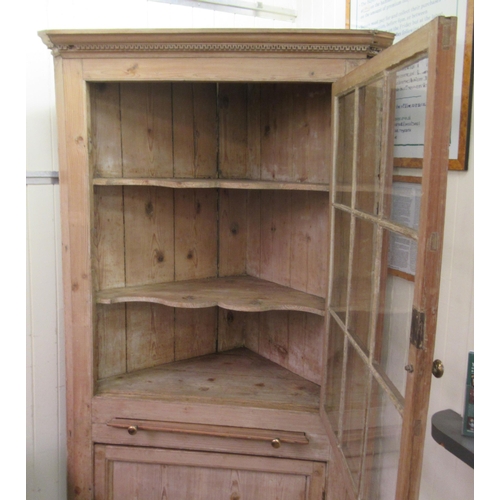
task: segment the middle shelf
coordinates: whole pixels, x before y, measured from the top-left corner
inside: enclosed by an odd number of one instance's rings
[[[217,306],[226,309],[238,311],[254,312],[274,310],[287,310],[307,312],[321,316],[325,316],[325,299],[320,297],[267,281],[249,276],[230,276],[232,277],[210,278],[110,289],[97,292],[97,303],[104,304],[111,304],[129,302],[146,302],[162,304],[167,306],[185,308],[203,308]]]

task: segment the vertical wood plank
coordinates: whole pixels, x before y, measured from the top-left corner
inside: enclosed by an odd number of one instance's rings
[[[289,312],[288,368],[293,372],[319,385],[321,384],[322,374],[321,370],[322,366],[322,350],[324,330],[324,320],[322,317],[300,312]]]
[[[328,193],[295,192],[291,195],[292,199],[291,205],[292,229],[290,248],[290,283],[293,288],[320,296],[326,297],[327,283],[327,254],[325,250],[328,246]]]
[[[247,101],[248,105],[247,112],[248,156],[247,176],[251,179],[259,179],[262,177],[261,170],[261,118],[262,111],[261,106],[261,86],[257,84],[249,84],[247,92]]]
[[[221,83],[219,86],[219,129],[220,133],[219,137],[220,145],[219,164],[220,176],[223,178],[248,178],[249,151],[248,122],[248,114],[249,110],[248,105],[247,86],[243,84],[229,83]]]
[[[217,102],[216,85],[209,83],[176,83],[172,83],[173,105],[173,134],[174,156],[174,176],[181,178],[215,178],[217,174]]]
[[[96,309],[95,334],[96,345],[95,350],[97,377],[99,379],[126,372],[126,308],[125,304],[117,304],[104,306],[97,304]]]
[[[194,115],[193,92],[193,83],[175,82],[172,86],[173,112],[173,136],[174,158],[174,176],[181,178],[194,178],[195,153],[194,148]]]
[[[261,192],[250,190],[247,194],[247,244],[246,267],[247,274],[257,277],[261,277]]]
[[[175,280],[182,280],[212,277],[217,276],[217,191],[210,189],[183,189],[175,192]]]
[[[123,215],[123,189],[119,187],[99,187],[95,186],[94,191],[93,274],[95,290],[125,286],[125,269],[123,244],[124,238]],[[96,308],[94,360],[98,379],[126,372],[126,327],[125,304],[110,307],[98,305]]]
[[[90,401],[93,393],[93,348],[92,335],[93,323],[90,242],[91,227],[88,215],[92,209],[87,146],[88,142],[87,133],[88,127],[86,119],[87,101],[86,88],[82,76],[81,60],[73,59],[56,62],[56,84],[59,88],[58,103],[59,144],[64,144],[60,151],[61,206],[65,262],[63,266],[65,285],[65,305],[68,309],[65,318],[66,342],[67,388],[68,426],[68,498],[90,499],[93,494],[92,450]],[[78,421],[73,420],[78,414]]]
[[[260,353],[259,342],[260,333],[261,329],[262,313],[248,313],[245,317],[245,323],[244,327],[245,337],[245,347],[253,351],[253,352]]]
[[[261,93],[262,110],[261,115],[262,119],[261,128],[261,153],[262,171],[261,178],[267,180],[291,180],[293,176],[291,153],[293,149],[293,133],[291,123],[293,104],[293,95],[291,91],[291,87],[286,85],[269,84],[262,86]]]
[[[193,136],[194,140],[194,170],[193,177],[198,178],[215,178],[217,175],[217,159],[218,153],[217,138],[217,88],[216,84],[210,83],[198,83],[193,85],[193,92],[194,132]]]
[[[243,498],[281,499],[294,500],[301,500],[306,499],[307,489],[307,476],[295,474],[268,473],[259,471],[238,471],[238,482],[239,490]]]
[[[205,500],[218,500],[225,497],[231,490],[231,470],[210,468],[207,463],[207,467],[195,467],[168,465],[163,466],[162,475],[162,487],[164,498],[171,499],[178,498],[195,499],[202,498]]]
[[[117,83],[95,83],[90,85],[91,140],[92,147],[91,155],[95,177],[120,177],[122,174],[122,156],[120,94],[120,85]]]
[[[127,308],[127,346],[126,371],[129,372],[151,367],[170,362],[174,360],[174,309],[157,304],[145,303],[128,303]]]
[[[172,177],[173,173],[172,126],[171,83],[143,83],[133,82],[121,84],[121,108],[123,163],[123,176],[128,177]]]
[[[134,500],[138,499],[145,500],[156,500],[161,498],[162,490],[162,465],[158,464],[147,464],[115,461],[112,466],[113,467],[112,482],[112,494],[111,498],[114,500]]]
[[[261,179],[261,88],[260,84],[220,83],[219,88],[218,104],[219,108],[219,172],[221,178],[232,178]]]
[[[108,471],[108,464],[106,458],[106,449],[104,445],[96,444],[94,451],[94,478],[95,496],[95,500],[108,500],[106,493],[109,482]]]
[[[69,208],[69,189],[64,187],[68,180],[67,169],[66,120],[66,101],[64,97],[64,71],[62,58],[54,58],[56,97],[57,125],[59,152],[60,204],[61,224],[62,274],[64,301],[65,367],[66,395],[66,445],[67,455],[66,472],[67,494],[68,499],[72,500],[74,496],[72,489],[75,480],[74,467],[74,458],[75,443],[71,431],[74,427],[74,415],[73,410],[74,406],[73,387],[74,382],[73,371],[68,365],[72,360],[73,347],[72,338],[73,334],[72,325],[72,305],[67,296],[71,286],[70,237],[70,228],[68,212]]]
[[[261,193],[261,233],[260,237],[261,247],[261,263],[260,261],[261,278],[290,287],[290,269],[291,235],[292,230],[291,219],[291,197],[290,192],[284,191],[267,191]]]
[[[174,195],[172,189],[149,187],[124,187],[126,285],[135,285],[170,281],[174,280]],[[174,359],[174,315],[172,309],[152,304],[140,304],[128,303],[126,307],[127,329],[126,352],[126,368],[128,372],[157,365]]]
[[[130,286],[151,283],[156,283],[174,280],[174,241],[173,190],[164,188],[124,186],[125,252],[126,284]]]
[[[259,354],[272,361],[288,369],[289,335],[289,311],[268,311],[261,313],[259,337]]]
[[[123,189],[117,186],[103,187],[95,186],[94,191],[93,265],[93,278],[95,290],[125,286],[125,268],[123,243],[124,239],[123,206]],[[126,366],[126,329],[125,304],[110,307],[100,305],[96,306],[95,337],[95,366],[98,379],[125,372]]]
[[[226,310],[218,307],[218,320],[217,343],[217,351],[220,352],[232,349],[237,347],[244,346],[247,336],[247,325],[249,317],[253,314],[243,312]]]
[[[292,86],[293,98],[293,114],[291,123],[293,140],[292,158],[293,172],[292,180],[304,182],[319,182],[328,183],[331,163],[331,154],[332,150],[331,139],[331,92],[329,86],[324,84],[297,84]]]
[[[313,463],[313,471],[311,475],[308,479],[307,490],[307,499],[310,500],[318,499],[322,498],[323,494],[325,490],[325,464],[319,463]]]
[[[112,463],[111,483],[110,485],[111,496],[110,494],[112,500],[118,499],[129,500],[134,500],[140,498],[136,495],[137,491],[139,477],[138,470],[140,466],[138,463],[114,461]]]
[[[245,273],[246,265],[247,241],[247,209],[246,205],[247,197],[247,192],[243,190],[236,190],[220,189],[219,194],[219,269],[218,274],[221,276],[239,275]]]
[[[103,187],[95,186],[94,193],[93,263],[94,273],[94,285],[98,291],[108,288],[120,287],[125,285],[125,261],[123,245],[124,237],[123,191],[122,187],[116,186]]]
[[[175,313],[175,360],[177,361],[207,354],[214,353],[216,349],[217,327],[217,308],[213,307],[193,310],[176,308]]]

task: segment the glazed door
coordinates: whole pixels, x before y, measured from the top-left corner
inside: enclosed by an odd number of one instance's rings
[[[332,178],[331,215],[332,242],[330,264],[327,365],[322,404],[322,415],[329,432],[336,460],[343,470],[340,483],[335,486],[335,498],[398,500],[417,499],[419,487],[431,377],[439,289],[451,115],[452,80],[455,48],[455,19],[440,17],[347,75],[333,85],[334,169]]]

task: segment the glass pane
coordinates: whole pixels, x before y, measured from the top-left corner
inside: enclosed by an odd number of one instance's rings
[[[395,497],[402,426],[402,419],[399,413],[393,405],[388,396],[375,379],[372,379],[372,394],[368,419],[367,442],[362,483],[363,494],[360,496],[365,500],[394,500]]]
[[[357,168],[356,209],[372,214],[377,214],[378,210],[381,160],[382,151],[383,85],[383,80],[378,80],[367,86],[359,89],[359,127]]]
[[[347,213],[340,210],[335,210],[334,219],[335,226],[334,229],[334,247],[333,252],[334,256],[332,289],[331,300],[331,306],[345,324],[346,319],[347,297],[348,272],[350,239],[350,232],[351,216]]]
[[[389,84],[392,88],[392,93],[395,97],[391,104],[394,108],[394,124],[393,165],[388,166],[386,174],[386,193],[383,210],[385,218],[389,218],[400,224],[414,229],[418,228],[418,224],[420,205],[420,186],[416,183],[421,170],[409,169],[404,167],[421,167],[424,148],[425,124],[427,89],[427,59],[423,60],[392,73],[388,78]],[[408,180],[400,178],[402,173]]]
[[[420,182],[420,178],[416,177],[402,177],[394,176],[388,199],[390,203],[390,219],[395,222],[403,226],[418,230],[419,224],[422,189]]]
[[[328,354],[327,375],[325,405],[325,410],[333,430],[337,435],[339,430],[339,416],[341,399],[342,379],[342,375],[344,356],[344,334],[335,320],[331,317],[330,329],[328,343]]]
[[[377,327],[377,334],[375,359],[379,362],[382,369],[404,397],[406,381],[406,372],[403,368],[407,365],[414,292],[414,285],[413,276],[392,266],[392,259],[386,259],[383,264],[381,284],[380,307],[379,323]],[[386,231],[384,237],[385,243],[393,240],[395,236]],[[409,250],[402,249],[401,252],[406,251],[408,259]]]
[[[425,129],[425,117],[427,93],[428,59],[423,59],[417,63],[398,70],[391,80],[396,93],[395,97],[396,101],[394,135],[394,158],[423,158],[423,152]],[[395,161],[396,166],[403,166],[401,162]]]
[[[374,267],[376,251],[376,227],[373,223],[360,219],[356,219],[355,225],[352,270],[350,298],[349,301],[349,313],[348,330],[356,339],[362,348],[367,352],[369,348],[369,336],[374,275]]]
[[[352,92],[343,96],[338,99],[338,122],[339,124],[337,149],[335,153],[336,157],[335,177],[336,181],[335,202],[351,207],[352,185],[353,179],[352,175],[353,165],[354,139],[355,94]]]
[[[359,484],[363,444],[364,438],[364,430],[367,405],[368,386],[370,377],[368,368],[351,344],[349,343],[348,347],[347,358],[344,411],[343,416],[342,439],[342,449],[354,481],[355,485]]]

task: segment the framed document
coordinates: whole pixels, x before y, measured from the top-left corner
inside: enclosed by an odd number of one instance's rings
[[[452,129],[450,140],[450,151],[449,170],[467,170],[470,116],[472,105],[473,59],[473,0],[347,0],[346,17],[347,28],[358,29],[376,29],[396,33],[395,43],[439,15],[458,17],[457,46],[454,87]],[[424,128],[426,79],[426,65],[424,61],[398,76],[397,87],[398,106],[395,127],[395,167],[421,167]]]

